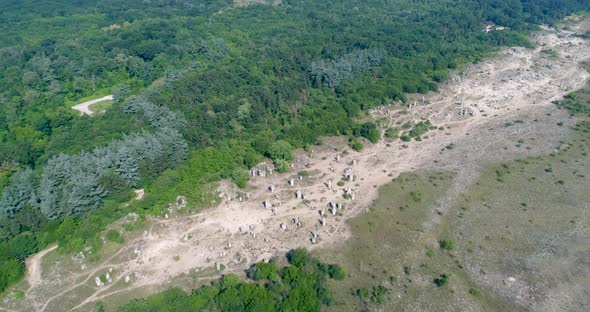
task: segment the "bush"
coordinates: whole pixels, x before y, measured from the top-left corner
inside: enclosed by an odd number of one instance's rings
[[[421,192],[417,191],[415,192],[410,192],[410,196],[413,201],[418,203],[422,201],[423,195]]]
[[[360,135],[363,137],[367,138],[370,142],[375,143],[379,142],[380,136],[380,132],[376,125],[375,124],[371,122],[367,122],[362,125],[360,129]]]
[[[381,304],[384,302],[385,296],[388,292],[388,289],[383,286],[379,285],[380,286],[374,286],[371,291],[371,302],[375,304]]]
[[[448,275],[444,274],[441,274],[439,277],[435,278],[433,282],[439,287],[441,287],[447,284],[448,282]]]
[[[285,160],[280,159],[275,161],[274,162],[275,168],[277,172],[282,173],[288,172],[290,170],[290,166],[289,162]]]
[[[356,139],[355,138],[351,138],[349,142],[350,147],[354,150],[358,152],[362,151],[364,147],[362,143],[361,143]]]
[[[300,268],[304,266],[311,261],[311,257],[308,252],[305,248],[299,248],[291,250],[287,254],[287,258],[290,264]]]
[[[397,137],[399,133],[400,129],[398,128],[388,128],[385,132],[385,134],[384,134],[386,138],[392,139]]]
[[[330,264],[332,265],[329,265],[328,271],[330,278],[332,278],[338,280],[342,280],[345,278],[346,274],[342,267],[338,266],[340,265]]]
[[[261,280],[275,280],[279,278],[277,273],[278,269],[275,262],[270,262],[266,263],[262,261],[251,266],[246,272],[247,277],[251,279],[256,281]]]
[[[231,176],[232,181],[240,188],[245,188],[249,179],[249,177],[248,173],[244,170],[240,168],[237,168],[232,171]]]
[[[448,250],[453,250],[455,247],[455,242],[452,240],[441,240],[439,243],[441,249]]]
[[[118,243],[122,243],[124,242],[124,238],[120,235],[120,233],[116,231],[111,229],[106,233],[106,237],[109,241]]]
[[[293,159],[292,152],[293,147],[287,142],[283,140],[279,140],[272,143],[270,145],[267,152],[268,157],[273,161],[282,160],[289,162]]]

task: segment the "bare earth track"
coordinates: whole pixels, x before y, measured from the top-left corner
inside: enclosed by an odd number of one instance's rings
[[[482,163],[500,161],[551,152],[566,136],[565,131],[533,121],[556,111],[550,102],[583,86],[590,75],[579,63],[590,58],[590,44],[570,32],[547,29],[533,38],[540,46],[534,49],[508,48],[492,58],[466,68],[462,74],[457,74],[436,93],[416,97],[416,104],[404,111],[396,107],[377,109],[371,113],[377,119],[391,124],[428,119],[441,130],[431,130],[421,142],[380,142],[359,153],[348,150],[343,138],[329,138],[311,154],[299,152],[293,174],[276,174],[252,178],[251,183],[255,188],[247,194],[224,182],[219,189],[222,202],[219,206],[190,216],[170,214],[169,218],[153,219],[151,227],[143,234],[127,243],[122,249],[97,263],[87,263],[79,258],[58,260],[42,275],[43,279],[27,278],[30,286],[25,301],[3,301],[0,309],[24,311],[61,311],[73,309],[87,311],[99,300],[141,289],[165,285],[180,275],[212,268],[217,263],[223,264],[226,272],[240,272],[251,264],[300,246],[311,249],[331,247],[345,242],[350,235],[346,220],[363,212],[378,196],[378,188],[403,172],[425,169],[451,170],[457,172],[457,177],[448,196],[439,203],[438,214],[434,214],[426,226],[436,226],[457,193],[476,179]],[[515,148],[500,150],[508,139],[527,136],[531,133],[541,134],[545,141],[527,150]],[[340,188],[336,185],[348,168],[355,180]],[[335,216],[328,212],[328,202],[343,204],[343,208]],[[96,285],[95,278],[108,272],[112,280],[101,286]],[[343,198],[343,188],[351,188],[356,197],[352,200]],[[542,49],[553,49],[559,56],[552,59],[543,53]],[[277,209],[276,215],[263,207],[264,200]],[[509,127],[503,125],[515,120],[531,121]],[[309,173],[301,181],[295,173],[300,171]],[[41,276],[33,264],[30,275]],[[317,235],[316,245],[310,242],[312,232]],[[76,267],[72,272],[64,268],[74,263]],[[296,199],[296,191],[301,191],[304,199]],[[326,187],[327,180],[332,180],[333,190]],[[320,217],[319,210],[325,210],[325,220]],[[452,143],[455,148],[440,152]],[[293,187],[288,184],[288,179],[295,179]],[[566,125],[571,125],[574,120],[565,120]],[[270,184],[275,186],[274,192],[269,191]],[[298,218],[301,227],[292,222]]]
[[[86,114],[87,115],[91,115],[94,113],[89,107],[94,104],[105,101],[112,100],[113,100],[113,95],[109,95],[93,100],[92,100],[81,103],[74,106],[71,108],[80,111],[81,116],[82,115]]]

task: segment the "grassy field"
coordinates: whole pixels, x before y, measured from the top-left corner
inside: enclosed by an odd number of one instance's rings
[[[444,195],[453,178],[452,173],[424,173],[417,175],[403,175],[381,189],[379,199],[368,212],[352,220],[353,238],[340,248],[317,252],[322,259],[340,262],[350,275],[345,281],[333,284],[334,303],[330,311],[476,311],[565,310],[582,311],[588,302],[588,282],[590,246],[583,239],[589,235],[587,210],[590,199],[590,160],[587,153],[590,148],[590,122],[581,122],[574,128],[573,140],[564,143],[550,155],[490,166],[483,170],[477,182],[466,189],[440,224],[431,227],[427,226],[430,214],[435,213],[437,199]]]
[[[113,101],[111,100],[104,100],[106,101],[102,101],[89,106],[88,109],[94,113],[98,113],[103,112],[110,108],[112,105]]]

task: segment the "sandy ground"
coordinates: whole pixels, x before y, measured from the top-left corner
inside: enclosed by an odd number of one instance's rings
[[[359,153],[347,149],[345,138],[329,138],[311,154],[299,152],[292,174],[276,174],[252,178],[253,191],[241,192],[228,183],[222,183],[219,188],[222,203],[216,207],[188,217],[171,213],[166,218],[154,219],[151,227],[116,253],[99,263],[66,273],[57,262],[50,272],[44,272],[44,280],[39,284],[35,283],[28,293],[30,305],[22,302],[1,305],[17,310],[61,311],[72,308],[85,310],[99,300],[135,289],[164,284],[181,274],[213,267],[218,263],[225,266],[224,272],[240,272],[252,264],[301,246],[311,249],[329,247],[344,243],[351,234],[345,220],[363,212],[377,197],[379,187],[403,172],[426,168],[450,169],[459,173],[454,186],[457,192],[476,178],[480,161],[496,161],[503,157],[514,158],[522,156],[523,152],[517,149],[499,152],[498,146],[520,131],[533,131],[544,126],[504,127],[506,121],[531,118],[553,108],[551,101],[561,98],[565,93],[582,87],[589,74],[578,63],[590,57],[589,42],[573,36],[571,32],[545,31],[532,39],[541,45],[535,49],[511,48],[501,51],[497,56],[466,68],[443,85],[440,92],[416,97],[416,103],[407,111],[394,106],[377,109],[371,113],[377,119],[395,123],[428,119],[435,125],[444,129],[430,131],[421,142],[380,142]],[[560,136],[555,136],[527,151],[527,155],[548,153],[559,144]],[[93,280],[103,273],[112,268],[112,282],[98,287]],[[443,200],[428,226],[437,224],[449,205]],[[345,173],[352,173],[354,180],[339,188],[336,183],[345,177]],[[328,211],[329,202],[344,205],[335,216]],[[560,55],[556,58],[550,58],[540,50],[550,48]],[[350,188],[355,200],[344,199],[345,189]],[[309,174],[300,180],[296,173],[304,170]],[[441,153],[450,144],[458,148]],[[328,180],[332,180],[332,189],[326,186]],[[304,198],[295,198],[298,190]],[[288,184],[289,179],[294,179],[294,186]],[[270,208],[262,207],[266,200]],[[274,192],[268,189],[273,184]],[[452,202],[452,196],[445,201]],[[310,241],[315,236],[315,244]]]
[[[81,115],[91,115],[94,113],[88,108],[92,105],[103,101],[109,100],[113,100],[113,95],[108,95],[103,97],[78,104],[72,107],[74,109],[80,111]]]
[[[31,257],[26,260],[27,274],[25,278],[26,281],[29,285],[31,289],[37,287],[42,281],[41,272],[42,274],[41,262],[44,255],[54,250],[59,246],[53,245],[49,247]]]

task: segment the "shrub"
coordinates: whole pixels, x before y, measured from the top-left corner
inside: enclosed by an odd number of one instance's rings
[[[240,168],[237,168],[232,171],[231,176],[232,181],[240,188],[245,188],[249,179],[249,177],[248,173],[244,170]]]
[[[345,278],[346,274],[344,270],[338,265],[332,264],[330,265],[329,266],[328,271],[330,278],[332,278],[338,280],[342,280]]]
[[[287,258],[290,264],[291,264],[297,267],[302,267],[304,266],[311,261],[311,257],[308,252],[305,248],[299,248],[291,250],[287,254]]]
[[[376,125],[374,123],[370,122],[366,122],[361,126],[360,133],[361,136],[367,138],[370,142],[375,143],[379,142],[380,136],[380,132]]]
[[[279,160],[274,161],[275,168],[277,172],[282,173],[288,172],[290,169],[290,165],[288,161],[281,159],[277,159]]]
[[[362,143],[361,143],[356,139],[355,138],[351,138],[349,142],[350,147],[354,150],[358,152],[362,151],[364,147]]]
[[[379,285],[378,286],[374,286],[371,291],[371,302],[375,304],[381,304],[384,302],[384,298],[387,293],[388,293],[388,289],[383,286]]]
[[[388,128],[385,132],[385,134],[384,134],[386,138],[391,138],[389,139],[396,138],[398,136],[400,129],[398,128]]]
[[[455,242],[452,240],[441,240],[439,243],[441,249],[448,250],[453,250],[455,247]]]
[[[441,287],[447,284],[448,282],[448,275],[444,274],[441,274],[439,277],[435,278],[433,282],[439,287]]]
[[[418,203],[419,201],[420,203],[423,197],[423,194],[421,192],[417,191],[415,192],[410,192],[410,196],[413,201]]]

